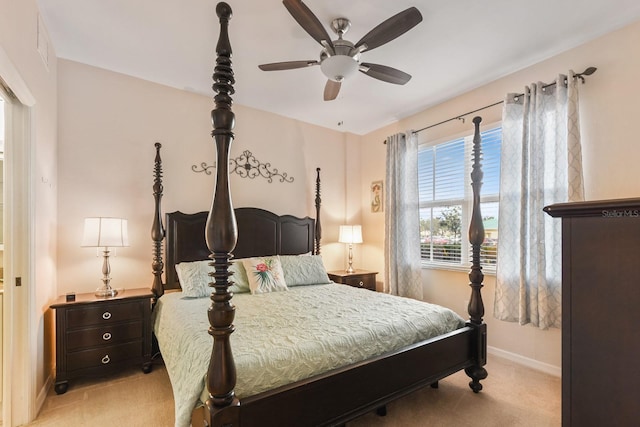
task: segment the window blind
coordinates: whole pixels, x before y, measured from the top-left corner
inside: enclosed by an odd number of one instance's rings
[[[472,208],[472,193],[470,184],[471,154],[473,135],[468,136],[421,148],[418,157],[418,177],[419,193],[421,254],[423,261],[430,264],[466,265],[470,257],[470,247],[467,234]],[[501,128],[497,127],[482,132],[482,164],[484,175],[481,193],[481,209],[486,237],[481,249],[481,262],[486,265],[495,265],[497,257],[497,243],[498,205],[500,162]]]

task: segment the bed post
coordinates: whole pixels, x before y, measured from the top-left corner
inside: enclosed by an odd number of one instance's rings
[[[316,174],[317,172],[316,180],[315,203],[316,212],[315,227],[314,253],[314,254],[319,255],[320,253],[320,245],[322,230],[320,219],[320,208],[321,204],[320,189],[320,168],[316,168]]]
[[[154,196],[154,215],[151,233],[153,244],[153,254],[152,267],[154,278],[152,286],[152,290],[156,299],[163,295],[164,291],[162,280],[162,274],[164,266],[162,255],[162,242],[165,236],[165,230],[163,226],[161,208],[161,199],[163,194],[162,175],[162,161],[160,155],[161,144],[156,141],[155,146],[156,152],[155,156],[153,194]]]
[[[486,362],[486,336],[487,332],[486,325],[483,321],[484,309],[481,293],[482,283],[484,278],[480,261],[480,250],[485,237],[484,229],[480,206],[480,191],[482,184],[483,174],[481,166],[482,155],[480,129],[481,117],[477,116],[473,120],[475,127],[473,142],[473,162],[471,176],[471,184],[473,192],[473,205],[471,221],[469,232],[469,238],[472,248],[472,266],[469,275],[472,290],[468,308],[470,320],[467,324],[475,329],[476,334],[473,351],[475,358],[475,364],[465,369],[466,374],[473,380],[468,384],[475,393],[483,389],[479,381],[486,378],[488,374],[484,366]]]
[[[231,111],[234,77],[231,62],[232,52],[228,35],[228,24],[233,12],[227,3],[221,2],[217,4],[216,11],[220,24],[220,32],[216,49],[217,57],[213,77],[213,89],[218,94],[214,97],[215,107],[211,113],[213,128],[212,135],[215,140],[217,151],[217,172],[213,200],[206,223],[205,238],[212,261],[209,265],[214,267],[215,271],[208,274],[215,280],[210,284],[214,289],[211,295],[211,304],[208,310],[209,333],[213,338],[213,346],[206,378],[206,384],[209,397],[206,402],[205,421],[209,427],[235,426],[239,425],[239,401],[235,395],[236,371],[230,344],[230,336],[234,329],[233,322],[236,308],[231,303],[232,295],[229,291],[229,268],[233,250],[237,242],[237,226],[230,193],[228,164],[230,147],[234,137],[232,130],[235,123],[235,114]]]

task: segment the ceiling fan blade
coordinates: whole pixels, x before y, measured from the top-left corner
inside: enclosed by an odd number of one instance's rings
[[[337,82],[332,80],[327,80],[324,91],[324,100],[327,101],[334,100],[338,96],[341,86],[341,82]]]
[[[324,46],[329,45],[333,51],[333,45],[330,37],[323,25],[310,9],[300,0],[283,0],[283,4],[298,23],[307,33],[319,43]]]
[[[292,61],[280,62],[274,63],[262,64],[258,66],[261,70],[266,71],[274,71],[304,68],[315,65],[319,65],[319,62],[315,60],[301,60],[297,61]]]
[[[356,48],[361,46],[366,48],[361,50],[372,50],[398,37],[408,31],[422,21],[422,16],[418,9],[414,7],[410,7],[386,20],[377,26],[368,33],[359,41],[355,44]]]
[[[377,64],[365,63],[360,64],[359,72],[360,71],[369,76],[386,82],[401,85],[403,85],[411,79],[411,75],[391,67]]]

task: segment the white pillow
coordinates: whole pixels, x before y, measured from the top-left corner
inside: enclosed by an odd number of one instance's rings
[[[243,264],[246,271],[250,287],[252,294],[266,293],[271,292],[288,290],[284,279],[284,275],[279,258],[276,254],[275,256],[259,257],[248,258],[243,260]]]
[[[284,275],[285,282],[288,287],[304,285],[322,284],[326,284],[331,282],[326,272],[322,259],[320,255],[314,255],[305,254],[301,255],[280,255],[280,260]]]
[[[228,279],[234,283],[234,284],[228,288],[232,292],[237,293],[250,292],[250,288],[248,279],[246,271],[243,264],[242,259],[233,259],[230,268],[229,266],[229,271],[235,273]]]
[[[176,265],[176,271],[182,290],[184,297],[194,298],[209,297],[213,291],[213,287],[209,287],[209,283],[215,280],[208,273],[215,271],[213,267],[208,264],[212,261],[204,260],[203,261],[183,262]],[[246,292],[250,291],[247,275],[241,259],[232,261],[229,271],[235,273],[228,279],[235,283],[229,287],[229,291],[236,293]]]

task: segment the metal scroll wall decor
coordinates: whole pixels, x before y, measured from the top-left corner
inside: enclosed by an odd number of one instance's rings
[[[269,183],[273,182],[274,177],[279,177],[279,182],[286,182],[290,183],[294,181],[294,178],[289,176],[286,172],[281,172],[277,169],[272,167],[270,163],[262,163],[254,157],[250,151],[246,150],[240,156],[229,160],[230,169],[229,173],[235,173],[239,175],[243,178],[249,178],[253,179],[260,176],[266,179]],[[208,175],[212,175],[210,169],[216,167],[216,164],[210,165],[203,161],[200,166],[192,165],[192,170],[197,173],[205,172]]]

